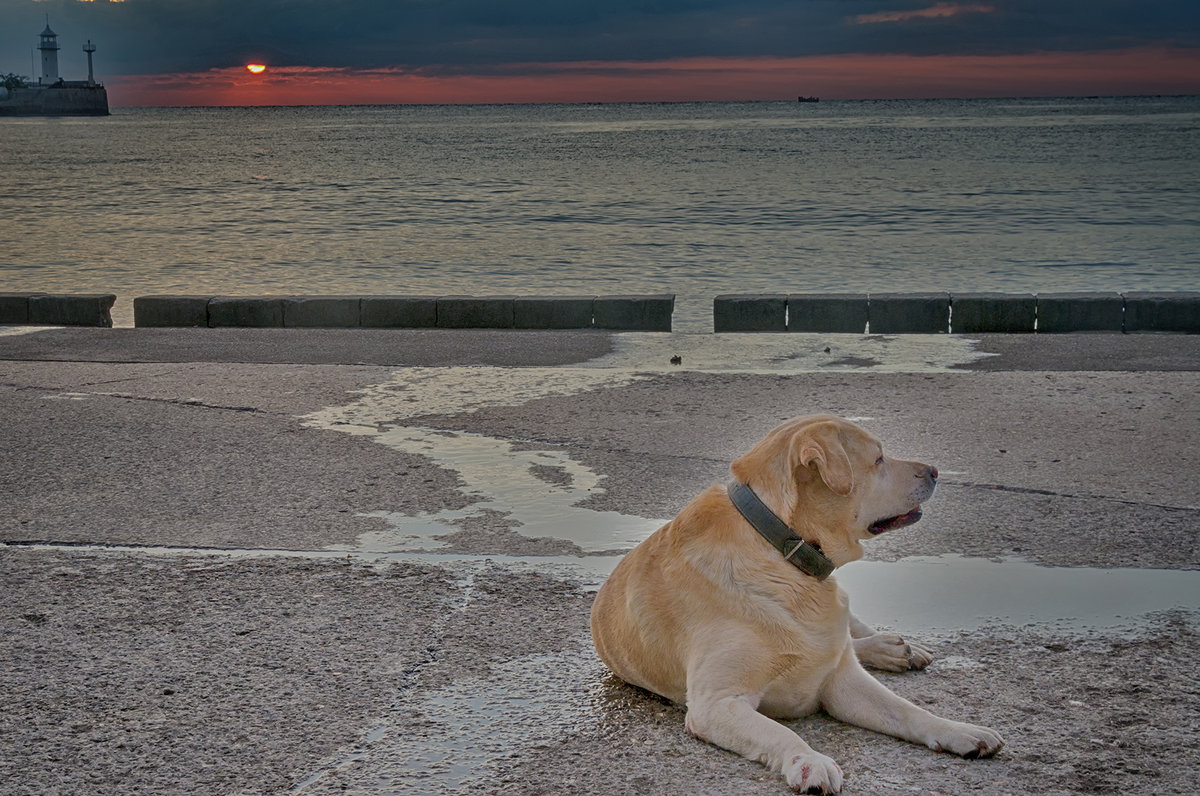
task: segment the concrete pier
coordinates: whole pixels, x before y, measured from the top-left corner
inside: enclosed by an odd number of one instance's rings
[[[943,473],[919,524],[865,541],[866,555],[834,575],[860,618],[931,648],[935,661],[925,672],[875,673],[888,688],[949,718],[995,727],[1009,743],[993,760],[965,761],[816,715],[785,723],[848,773],[846,794],[1192,792],[1200,763],[1192,662],[1200,655],[1196,488],[1200,336],[1183,334],[758,335],[622,334],[546,330],[226,328],[6,328],[0,331],[0,415],[6,428],[0,466],[0,738],[0,790],[7,796],[125,793],[486,794],[641,793],[777,796],[787,788],[777,775],[690,736],[683,708],[621,683],[604,669],[591,646],[587,616],[597,587],[625,551],[706,488],[729,479],[729,463],[787,417],[821,410],[857,418],[893,455],[935,463]],[[691,343],[677,366],[667,356]]]

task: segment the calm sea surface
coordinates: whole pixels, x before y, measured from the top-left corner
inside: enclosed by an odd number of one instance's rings
[[[1173,98],[590,105],[204,109],[117,109],[109,119],[0,119],[0,291],[117,292],[116,323],[132,323],[131,298],[153,293],[595,294],[676,292],[676,328],[711,329],[711,299],[725,292],[918,291],[1197,290],[1200,282],[1200,98]]]

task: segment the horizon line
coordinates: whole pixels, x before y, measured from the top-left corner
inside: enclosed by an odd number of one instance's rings
[[[432,102],[298,103],[260,104],[229,104],[131,105],[111,104],[112,108],[129,109],[179,109],[192,108],[215,109],[240,108],[333,108],[474,106],[491,107],[546,105],[569,106],[600,105],[675,105],[698,104],[800,104],[797,99],[747,99],[687,100],[666,99],[662,100],[605,100],[474,102],[460,101]],[[929,101],[935,102],[1041,100],[1052,99],[1075,100],[1161,98],[1165,99],[1200,98],[1200,93],[1172,93],[1151,92],[1147,93],[1085,94],[1040,94],[989,96],[842,97],[817,98],[818,102],[899,102]]]

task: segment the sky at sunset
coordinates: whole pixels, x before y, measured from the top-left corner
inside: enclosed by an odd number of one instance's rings
[[[67,79],[86,78],[85,39],[96,43],[96,78],[106,83],[113,106],[741,100],[793,99],[800,94],[827,98],[974,97],[1200,93],[1200,0],[989,0],[985,2],[918,0],[481,0],[290,0],[0,0],[0,73],[32,74],[31,53],[47,20],[60,39],[60,74]],[[247,71],[247,63],[267,66],[257,74]]]

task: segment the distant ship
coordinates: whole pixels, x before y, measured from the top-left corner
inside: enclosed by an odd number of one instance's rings
[[[820,101],[819,97],[811,96],[798,96],[798,102],[805,103],[815,103]]]
[[[88,79],[84,81],[64,81],[58,74],[58,49],[57,36],[48,23],[40,36],[38,48],[41,52],[42,76],[36,83],[28,84],[21,78],[10,76],[0,87],[0,116],[110,115],[106,89],[94,79],[92,56],[96,49],[89,39],[83,48],[88,58]]]

